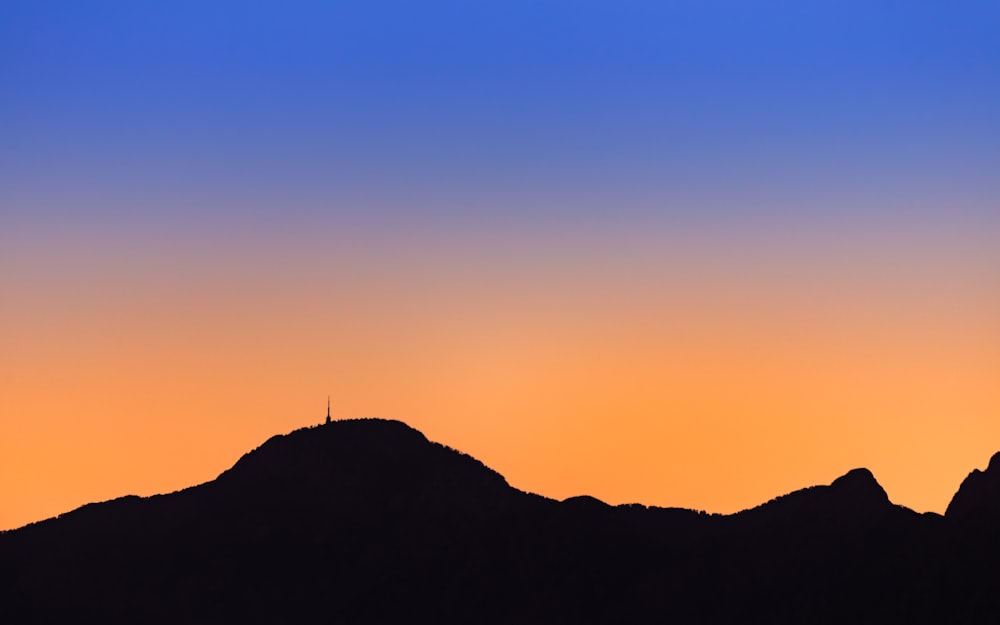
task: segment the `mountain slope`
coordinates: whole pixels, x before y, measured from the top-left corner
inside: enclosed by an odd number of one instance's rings
[[[991,601],[998,576],[986,565],[1000,555],[1000,546],[985,537],[996,525],[970,523],[983,507],[959,505],[954,516],[920,515],[892,503],[868,470],[855,469],[828,485],[799,490],[733,516],[708,515],[686,510],[607,505],[585,496],[558,502],[516,490],[477,460],[438,444],[398,421],[359,420],[337,422],[273,437],[213,481],[171,494],[146,498],[128,497],[83,508],[0,536],[0,623],[47,623],[81,619],[114,623],[262,623],[285,622],[374,623],[413,621],[495,623],[722,622],[983,622],[1000,611]],[[969,501],[996,502],[996,494],[975,479]]]
[[[945,514],[950,518],[959,519],[980,515],[993,517],[1000,516],[1000,451],[991,458],[985,471],[974,469],[965,479],[949,504]]]

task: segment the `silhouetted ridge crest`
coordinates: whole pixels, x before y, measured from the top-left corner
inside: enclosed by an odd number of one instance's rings
[[[961,519],[973,516],[1000,516],[1000,451],[992,456],[985,471],[975,469],[965,478],[949,504],[945,514],[947,518]]]
[[[609,504],[595,497],[587,495],[571,496],[565,499],[561,502],[564,506],[587,510],[604,510],[612,508]]]
[[[836,479],[829,485],[808,487],[780,496],[754,508],[738,513],[737,516],[752,519],[759,523],[774,524],[821,529],[863,525],[875,522],[896,507],[889,500],[887,494],[868,469],[861,468],[852,470]]]
[[[832,482],[829,488],[842,498],[856,503],[860,505],[884,505],[890,502],[887,494],[868,468],[858,468],[850,471]]]
[[[235,498],[244,498],[253,505],[262,500],[277,501],[292,508],[328,513],[332,507],[349,508],[390,501],[396,506],[436,505],[472,507],[497,503],[514,491],[502,476],[472,457],[440,444],[428,441],[423,434],[399,421],[371,419],[337,421],[273,437],[242,458],[210,486]]]
[[[855,469],[824,485],[798,490],[736,515],[707,515],[688,510],[609,505],[585,494],[558,502],[512,489],[500,475],[473,458],[437,443],[399,421],[369,419],[332,422],[269,438],[215,480],[168,495],[120,498],[0,535],[0,621],[23,624],[84,621],[106,623],[272,623],[276,622],[595,623],[967,623],[1000,622],[995,561],[1000,561],[996,523],[977,511],[1000,500],[1000,453],[993,457],[986,471],[973,471],[952,503],[961,522],[895,507],[869,470]]]
[[[220,477],[249,470],[253,467],[265,466],[272,470],[302,470],[307,463],[327,465],[359,460],[377,460],[393,456],[411,458],[415,450],[424,445],[432,445],[422,433],[399,421],[375,419],[353,419],[332,422],[328,424],[299,429],[286,434],[275,435],[253,450],[243,455],[232,468],[224,472]]]

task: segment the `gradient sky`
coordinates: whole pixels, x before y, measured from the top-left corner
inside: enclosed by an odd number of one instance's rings
[[[732,512],[867,465],[894,501],[921,510],[943,511],[962,478],[1000,448],[1000,7],[987,1],[659,1],[70,2],[13,0],[0,4],[0,529],[18,526],[97,500],[170,491],[213,478],[270,435],[321,421],[329,393],[336,417],[395,417],[486,462],[519,488],[558,498],[585,493],[607,500]]]

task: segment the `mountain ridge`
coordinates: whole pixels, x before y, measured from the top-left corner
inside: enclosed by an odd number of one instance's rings
[[[962,597],[971,623],[989,608],[996,575],[987,564],[1000,555],[992,513],[1000,462],[970,474],[955,498],[975,502],[948,516],[924,515],[892,503],[869,469],[854,469],[826,484],[799,489],[730,516],[636,504],[610,505],[585,495],[558,501],[512,488],[503,476],[469,455],[430,440],[400,421],[348,420],[299,429],[269,438],[211,481],[168,494],[113,499],[0,534],[0,607],[0,621],[25,623],[58,621],[83,614],[109,622],[387,622],[417,616],[443,622],[639,622],[665,617],[693,622],[858,622],[856,609],[867,610],[860,622],[883,622],[909,610],[915,622],[963,622],[955,602]]]
[[[19,527],[0,531],[0,533],[17,531],[23,528],[61,518],[78,510],[124,500],[144,500],[172,495],[203,487],[221,480],[229,479],[232,475],[246,469],[246,465],[253,463],[261,454],[269,452],[270,448],[295,440],[302,440],[303,433],[316,432],[328,432],[327,427],[343,430],[345,426],[371,425],[382,429],[381,435],[391,432],[409,437],[412,442],[433,445],[455,453],[479,467],[510,487],[503,475],[472,456],[446,445],[429,440],[423,433],[402,421],[393,419],[359,418],[335,420],[330,423],[301,427],[284,434],[275,434],[253,449],[241,455],[232,466],[224,470],[214,479],[170,492],[144,496],[130,494],[108,500],[88,503],[74,509],[49,518],[38,520]],[[888,495],[868,468],[859,467],[837,477],[828,485],[809,486],[774,497],[755,506],[731,513],[718,513],[692,509],[671,507],[717,516],[733,516],[752,511],[792,495],[818,488],[835,488],[851,482],[865,483],[874,487],[887,502]],[[581,499],[592,500],[608,507],[639,506],[647,508],[665,508],[661,506],[632,502],[617,504],[609,504],[592,495],[581,494],[564,498],[563,502]],[[1000,468],[1000,452],[996,453],[990,463],[991,468],[995,464]],[[351,435],[357,435],[360,429],[352,427]],[[355,436],[351,442],[356,444],[361,440]],[[974,469],[970,476],[984,472]],[[532,493],[527,493],[546,499],[552,498]]]

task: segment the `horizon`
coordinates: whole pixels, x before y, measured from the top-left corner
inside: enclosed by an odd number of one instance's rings
[[[880,487],[885,490],[878,478],[868,467],[852,467],[831,478],[826,482],[804,485],[786,492],[777,493],[758,503],[742,508],[726,512],[722,512],[675,506],[650,504],[640,501],[608,502],[587,492],[582,492],[560,498],[546,497],[554,501],[561,501],[581,497],[591,498],[612,506],[627,505],[640,505],[650,508],[657,507],[661,508],[684,509],[707,514],[729,516],[761,507],[785,496],[817,486],[828,486],[850,475],[863,473]],[[331,420],[329,410],[325,418],[317,422],[300,426],[285,432],[273,433],[253,447],[240,454],[237,461],[258,451],[264,444],[272,439],[341,423],[360,422],[369,422],[398,423],[424,436],[428,444],[442,446],[459,454],[466,455],[478,461],[475,456],[441,441],[428,437],[419,429],[400,419],[372,417],[344,417]],[[61,517],[82,507],[93,504],[109,503],[122,498],[137,496],[143,498],[173,494],[214,481],[222,474],[235,466],[235,461],[217,475],[209,479],[182,486],[172,491],[145,494],[125,493],[105,500],[91,501],[53,515],[8,528],[0,526],[0,532],[15,530],[42,521]],[[497,473],[513,488],[521,492],[545,496],[510,483],[502,472],[484,463],[486,469]],[[1000,451],[996,451],[981,469],[978,465],[970,469],[965,477],[977,472],[982,472],[992,465],[993,458],[1000,457]],[[888,499],[892,504],[913,510],[904,504],[893,500],[892,495],[886,492]],[[943,512],[914,510],[915,512],[936,514],[943,516]],[[949,503],[959,491],[963,478],[950,499]]]
[[[1000,9],[975,2],[899,6],[856,1],[751,5],[733,1],[405,3],[175,3],[168,7],[15,0],[0,7],[0,120],[6,136],[0,151],[0,528],[13,528],[112,497],[169,492],[212,479],[268,436],[323,419],[322,399],[332,395],[333,414],[395,418],[486,463],[517,488],[558,499],[585,493],[603,500],[731,513],[862,466],[871,470],[896,504],[942,513],[964,477],[1000,450],[1000,70]]]
[[[683,509],[704,514],[730,516],[756,509],[771,503],[784,497],[819,486],[831,486],[845,478],[862,474],[884,490],[876,475],[866,467],[853,467],[829,479],[829,483],[808,484],[790,491],[776,494],[754,505],[724,513],[673,506],[660,506],[650,505],[640,501],[626,501],[610,503],[584,492],[559,499],[547,498],[553,501],[563,501],[583,497],[613,506],[630,506],[639,505],[649,508]],[[253,448],[246,450],[237,461],[257,452],[272,439],[334,425],[338,423],[365,422],[398,423],[422,435],[425,434],[404,421],[396,419],[384,419],[376,417],[352,417],[328,420],[328,416],[324,420],[287,431],[273,434]],[[10,528],[0,528],[0,533],[19,529],[42,521],[59,518],[84,506],[114,502],[118,499],[137,496],[133,492],[102,501],[92,501],[62,513]],[[194,487],[213,482],[235,466],[235,462],[211,479],[185,486],[170,492],[139,495],[142,499],[165,495],[173,495]],[[452,452],[472,458],[478,462],[478,458],[459,449],[452,447],[445,441],[438,441],[424,436],[428,445],[439,445]],[[529,490],[522,489],[509,482],[503,473],[484,463],[484,468],[497,474],[512,488],[524,493],[538,495]],[[889,503],[906,508],[908,507],[893,500],[892,496],[886,493]],[[994,457],[1000,458],[999,450],[987,462],[987,466],[992,466]],[[969,470],[969,474],[985,471],[985,466],[981,471],[978,466]],[[937,514],[943,517],[943,513],[928,511],[923,514]],[[960,490],[956,485],[955,494]]]

